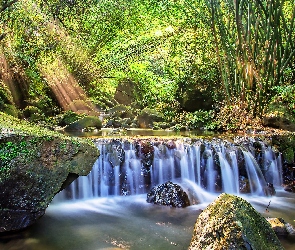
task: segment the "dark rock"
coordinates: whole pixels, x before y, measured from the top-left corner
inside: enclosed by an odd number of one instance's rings
[[[122,125],[119,119],[120,118],[113,118],[109,119],[107,123],[106,122],[105,127],[112,128],[120,128]]]
[[[267,183],[267,185],[268,186],[264,187],[264,194],[267,196],[272,196],[276,194],[275,188],[274,187],[272,183]]]
[[[102,123],[99,117],[93,116],[88,116],[84,117],[75,122],[74,122],[69,125],[65,127],[65,131],[80,131],[88,127],[94,127],[97,129],[101,129],[102,125]]]
[[[137,141],[135,146],[137,155],[141,160],[141,161],[145,168],[149,169],[152,164],[154,157],[154,148],[151,142],[142,140],[138,140],[140,141]]]
[[[242,176],[240,176],[239,179],[239,189],[240,193],[244,193],[243,194],[247,193],[251,193],[251,191],[250,184],[248,179]]]
[[[93,143],[81,139],[69,138],[53,132],[42,129],[38,127],[29,125],[23,121],[16,119],[12,119],[1,114],[0,125],[5,128],[9,129],[10,133],[2,133],[0,137],[0,154],[1,158],[0,167],[0,232],[19,230],[32,224],[45,213],[45,210],[55,195],[57,193],[79,175],[87,175],[90,171],[99,154],[98,150]]]
[[[293,184],[289,184],[284,186],[284,189],[285,191],[295,193],[295,181]]]
[[[223,193],[200,214],[196,222],[192,239],[189,248],[190,250],[197,249],[267,249],[284,249],[272,228],[265,218],[262,217],[248,202],[241,198]]]
[[[190,205],[189,199],[188,196],[178,184],[175,184],[169,181],[165,183],[153,188],[152,189],[147,195],[147,202],[156,204],[161,205],[176,207],[185,207]]]
[[[170,140],[165,143],[168,148],[171,149],[175,149],[176,148],[176,144],[175,141],[171,140]]]
[[[123,118],[121,119],[128,118],[134,118],[135,116],[132,112],[130,107],[122,105],[117,105],[108,111],[109,115],[114,118]]]
[[[111,164],[113,167],[122,165],[124,163],[125,159],[125,152],[121,143],[119,140],[112,140],[112,142],[107,145],[108,159]]]

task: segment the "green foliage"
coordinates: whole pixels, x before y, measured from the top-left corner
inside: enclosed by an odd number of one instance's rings
[[[13,103],[13,99],[9,90],[5,84],[0,80],[0,111],[4,111]]]
[[[289,112],[295,116],[295,87],[292,83],[292,85],[278,86],[274,87],[273,89],[275,93],[273,100],[273,101],[285,106],[289,111]]]
[[[213,123],[214,116],[214,112],[212,110],[208,111],[199,110],[192,113],[187,113],[186,118],[188,127],[191,129],[198,129],[202,128],[209,129],[209,130],[214,128],[212,123]]]
[[[245,127],[249,124],[236,116],[251,113],[250,117],[261,116],[274,95],[286,104],[290,112],[294,114],[293,88],[285,85],[292,86],[294,79],[294,18],[295,8],[292,1],[226,1],[212,0],[208,1],[136,0],[132,1],[120,0],[79,0],[71,1],[49,0],[29,0],[16,2],[0,14],[0,34],[6,34],[1,41],[1,49],[14,75],[14,84],[21,86],[26,113],[33,120],[48,121],[47,117],[59,113],[58,103],[52,88],[52,82],[62,82],[64,78],[63,73],[67,72],[73,81],[77,82],[92,102],[100,108],[107,109],[116,105],[114,97],[118,84],[124,80],[134,83],[132,108],[149,108],[161,113],[167,122],[174,124],[179,122],[181,127],[195,128],[200,127],[238,130]],[[14,113],[7,105],[13,103],[1,81],[0,90],[0,109]],[[210,109],[213,102],[218,103],[223,100],[220,113],[217,117]],[[233,110],[237,104],[239,112],[235,115]],[[47,65],[52,79],[46,73]],[[194,99],[197,105],[189,107]],[[224,115],[228,115],[233,119],[228,121]],[[192,109],[193,113],[182,112]],[[57,125],[57,120],[50,120]]]
[[[28,153],[26,141],[22,141],[19,143],[14,143],[10,141],[9,141],[4,144],[0,144],[0,152],[1,166],[4,167],[13,159],[17,157],[18,155],[22,154],[26,154]]]
[[[282,135],[275,135],[272,137],[272,141],[273,145],[277,147],[279,152],[282,152],[284,160],[288,163],[294,163],[294,159],[295,153],[294,155],[295,149],[295,134],[293,133],[288,133],[290,134]]]
[[[68,112],[64,112],[62,116],[61,115],[62,119],[59,123],[60,126],[65,126],[77,121],[81,117],[75,113],[71,111],[66,111]]]
[[[211,17],[212,28],[221,76],[224,95],[229,105],[232,97],[238,98],[242,103],[246,102],[254,115],[262,116],[266,106],[269,102],[271,98],[271,88],[282,85],[285,73],[293,59],[295,54],[294,43],[295,30],[294,27],[295,8],[294,1],[277,1],[273,0],[269,1],[226,1],[212,0],[207,2]]]

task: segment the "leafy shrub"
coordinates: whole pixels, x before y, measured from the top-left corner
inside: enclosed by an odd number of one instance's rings
[[[273,102],[275,102],[279,103],[283,105],[289,110],[291,114],[295,116],[295,86],[293,85],[289,85],[285,86],[277,86],[272,89],[275,91],[275,95],[273,99]]]
[[[186,118],[188,126],[191,129],[199,129],[201,128],[212,129],[212,124],[214,116],[214,114],[213,110],[207,111],[201,110],[191,113],[187,113]]]

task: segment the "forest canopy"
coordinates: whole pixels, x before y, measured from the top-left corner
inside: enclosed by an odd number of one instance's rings
[[[18,116],[44,118],[56,115],[66,110],[79,111],[108,110],[120,104],[126,105],[132,109],[152,109],[162,114],[166,122],[178,123],[195,128],[201,126],[211,129],[234,130],[248,125],[270,114],[277,114],[294,119],[295,111],[295,30],[294,26],[295,0],[276,1],[272,0],[253,1],[247,0],[195,0],[157,0],[100,0],[0,0],[0,110]]]

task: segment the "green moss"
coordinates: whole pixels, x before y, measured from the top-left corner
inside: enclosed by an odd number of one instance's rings
[[[5,136],[8,135],[10,136],[14,134],[18,135],[29,136],[39,137],[39,140],[51,141],[55,138],[61,138],[64,140],[69,141],[78,145],[79,145],[80,140],[81,141],[94,145],[93,144],[90,140],[82,140],[82,139],[65,136],[57,132],[45,129],[39,126],[30,123],[24,120],[19,119],[1,112],[0,113],[0,125],[2,129],[2,134],[0,134],[0,139]],[[38,140],[35,138],[30,138],[33,140]]]
[[[224,249],[283,249],[280,242],[269,224],[251,205],[251,204],[239,197],[233,196],[235,195],[222,194],[202,212],[197,221],[195,226],[193,238],[189,249],[221,249],[220,246]]]
[[[286,133],[288,134],[280,135],[273,135],[272,138],[272,144],[277,147],[278,151],[279,151],[282,153],[284,160],[288,163],[293,163],[294,161],[295,143],[295,133]]]
[[[286,162],[290,163],[294,162],[294,150],[291,148],[286,148],[284,152],[283,151],[284,158],[286,161]]]
[[[59,142],[55,147],[56,153],[68,154],[70,153],[74,155],[77,154],[81,146],[81,141],[92,146],[93,148],[93,143],[89,140],[84,140],[72,137],[68,137],[52,131],[47,130],[37,126],[0,112],[0,126],[2,130],[0,134],[0,182],[10,177],[12,167],[16,161],[21,164],[27,165],[40,157],[40,149],[45,144],[50,145],[54,140]],[[55,165],[59,165],[57,161]]]

